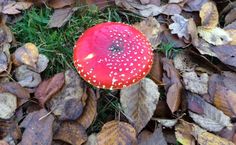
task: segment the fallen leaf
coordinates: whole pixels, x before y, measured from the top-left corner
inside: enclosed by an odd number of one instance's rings
[[[80,117],[83,111],[83,108],[85,104],[83,102],[84,93],[86,93],[84,90],[82,81],[78,74],[74,71],[72,70],[67,70],[65,73],[65,84],[61,90],[61,91],[56,94],[49,102],[48,100],[48,106],[55,116],[56,115],[59,119],[60,120],[75,120],[79,117]]]
[[[50,28],[59,28],[66,24],[72,16],[72,15],[75,11],[76,10],[70,7],[64,7],[66,8],[56,9],[54,12],[49,21],[48,26]]]
[[[188,32],[191,37],[191,41],[194,47],[195,45],[195,47],[199,46],[199,42],[197,28],[196,24],[193,18],[189,18],[191,19],[188,19],[188,27],[187,28]]]
[[[163,128],[159,127],[158,128],[157,127],[153,133],[152,133],[148,131],[145,130],[140,133],[138,137],[138,145],[167,145],[167,143],[164,136],[163,135],[162,129]]]
[[[194,11],[200,11],[201,8],[203,4],[206,4],[204,3],[209,2],[209,0],[190,0],[186,1],[186,2],[183,8],[185,11],[193,12]]]
[[[235,21],[230,24],[224,27],[224,30],[229,34],[232,39],[232,42],[231,40],[230,45],[236,45],[236,21]]]
[[[84,144],[85,145],[97,145],[97,134],[96,133],[92,133],[91,136],[90,134],[87,140]]]
[[[0,140],[0,145],[10,145],[4,140]]]
[[[185,90],[186,89],[194,93],[201,94],[201,95],[209,93],[208,92],[208,82],[209,78],[207,73],[203,73],[198,76],[196,72],[194,71],[190,71],[192,72],[184,72],[182,75],[185,86]]]
[[[184,38],[187,40],[189,40],[188,27],[188,19],[186,19],[182,16],[178,14],[176,14],[170,18],[175,22],[169,25],[170,30],[171,28],[171,33],[173,34],[177,34],[179,38],[185,37]]]
[[[219,59],[224,63],[230,66],[235,67],[236,67],[236,46],[228,45],[222,45],[220,46],[216,46],[212,48],[213,52],[216,53],[218,59]]]
[[[5,72],[7,71],[9,63],[10,63],[10,56],[9,47],[3,47],[1,48],[0,49],[0,73]]]
[[[236,115],[236,110],[235,106],[236,104],[236,93],[229,89],[228,89],[225,87],[221,85],[216,85],[216,88],[214,96],[214,104],[217,108],[221,110],[227,115],[231,117],[235,117]]]
[[[150,74],[152,80],[157,84],[162,84],[162,79],[163,71],[161,61],[160,55],[158,53],[154,53],[154,57],[153,64],[151,70],[149,74]]]
[[[158,6],[160,6],[160,2],[161,4],[160,0],[141,0],[139,1],[143,4],[152,4]]]
[[[37,98],[38,99],[41,106],[43,107],[47,101],[51,99],[56,93],[58,93],[63,86],[65,82],[65,78],[64,73],[59,73],[55,75],[51,78],[40,83],[35,92],[35,98]]]
[[[18,67],[15,70],[14,75],[17,81],[21,86],[26,87],[33,88],[38,86],[42,80],[40,74],[37,73],[32,70],[30,70],[30,68],[26,65],[22,65]]]
[[[153,48],[156,48],[161,42],[160,37],[159,35],[161,31],[159,22],[153,17],[148,17],[148,18],[144,20],[139,23],[135,23],[133,26],[143,33],[149,40],[152,45]]]
[[[58,129],[54,135],[53,139],[61,140],[71,144],[74,145],[80,145],[84,143],[87,139],[87,135],[84,127],[83,127],[79,124],[75,122],[63,122]]]
[[[221,130],[225,127],[232,127],[232,125],[230,121],[230,118],[227,116],[221,111],[216,108],[210,104],[206,102],[200,97],[196,95],[191,95],[193,96],[188,96],[188,103],[189,113],[192,119],[202,127],[210,131],[217,132]],[[195,107],[194,108],[193,103],[198,103],[199,106],[197,107]],[[198,107],[201,109],[202,109],[202,112],[198,113],[199,112]],[[192,111],[194,112],[191,112]],[[194,113],[195,112],[197,113]]]
[[[199,45],[196,47],[199,52],[204,55],[209,55],[210,56],[217,57],[217,55],[213,52],[212,47],[214,45],[210,44],[203,39],[199,39]]]
[[[169,30],[164,31],[161,35],[163,36],[161,36],[162,38],[162,43],[165,44],[169,44],[174,48],[182,48],[187,46],[187,44],[181,39],[176,35],[171,34],[171,31]]]
[[[236,7],[232,9],[231,9],[229,13],[225,16],[225,24],[229,24],[235,21],[236,21]]]
[[[30,43],[26,43],[25,45],[21,47],[16,49],[16,50],[13,54],[13,63],[18,66],[23,64],[31,66],[35,68],[36,68],[36,63],[38,60],[39,54],[38,49],[34,44]]]
[[[185,0],[169,0],[168,4],[169,3],[180,3],[184,1]]]
[[[194,70],[194,69],[196,65],[197,64],[193,62],[192,58],[193,57],[186,52],[188,51],[182,51],[178,53],[177,53],[173,59],[173,61],[175,68],[179,70],[181,72],[186,72]]]
[[[9,142],[16,142],[21,139],[22,134],[17,122],[12,119],[8,120],[0,120],[0,138],[5,140]],[[10,141],[8,140],[10,137]],[[1,142],[0,144],[1,145]]]
[[[38,59],[36,65],[36,69],[38,73],[40,73],[44,71],[47,67],[49,62],[49,60],[45,55],[41,54],[39,54]]]
[[[214,45],[223,45],[228,43],[232,41],[232,39],[226,31],[218,27],[217,27],[210,29],[206,29],[202,27],[198,27],[198,32],[201,37],[209,43],[213,44]]]
[[[178,120],[179,119],[166,119],[156,118],[152,118],[152,120],[154,120],[158,122],[162,125],[166,127],[172,128],[171,127],[175,126]]]
[[[66,7],[64,6],[69,6],[74,4],[75,2],[75,0],[48,0],[47,2],[49,7],[56,9]]]
[[[205,2],[207,3],[203,4],[199,13],[199,14],[201,18],[202,27],[206,29],[212,29],[216,27],[218,23],[219,19],[219,16],[218,11],[216,5],[213,1],[209,1],[211,2]]]
[[[146,126],[146,125],[149,121],[153,115],[157,105],[159,98],[158,86],[151,80],[147,78],[145,78],[138,83],[130,87],[125,88],[121,90],[121,92],[120,97],[121,95],[120,101],[125,114],[128,116],[129,121],[134,125],[138,133],[139,132]]]
[[[168,4],[161,6],[162,10],[162,14],[169,15],[176,15],[177,13],[177,15],[181,13],[182,12],[182,8],[177,4],[173,4],[169,3]]]
[[[181,121],[180,123],[176,125],[175,130],[176,130],[175,133],[178,143],[179,142],[183,145],[196,145],[194,136],[191,135],[192,131],[192,130],[191,126],[188,126],[185,121]]]
[[[137,144],[136,133],[135,129],[129,124],[124,122],[116,121],[113,120],[113,121],[108,122],[104,124],[101,131],[97,134],[97,145],[135,145]]]
[[[17,98],[17,106],[20,106],[26,102],[30,99],[30,95],[29,92],[18,83],[14,82],[9,82],[5,83],[1,83],[0,86],[0,93],[4,92],[8,92],[16,96]]]
[[[113,5],[114,1],[115,0],[102,0],[104,1],[96,0],[80,0],[83,2],[81,3],[89,6],[94,6],[94,5],[98,7],[100,11],[101,10],[104,10],[106,7],[111,6]]]
[[[20,125],[21,127],[25,128],[24,132],[23,133],[22,139],[19,145],[31,145],[35,144],[42,145],[51,145],[52,139],[52,126],[54,119],[53,115],[49,114],[48,116],[48,113],[45,109],[41,109],[41,110],[30,113],[29,113]],[[45,116],[46,114],[47,116]]]
[[[166,58],[163,58],[162,60],[164,73],[163,74],[163,81],[165,84],[165,89],[167,92],[167,103],[169,107],[172,112],[173,113],[178,110],[179,106],[180,106],[181,98],[182,89],[183,89],[181,82],[180,77],[177,70],[175,68],[172,61]]]
[[[92,124],[96,117],[97,113],[97,100],[96,96],[94,92],[90,87],[89,89],[88,87],[87,92],[88,97],[86,101],[86,106],[85,106],[82,114],[77,120],[77,122],[81,124],[85,129],[88,129],[91,124]]]
[[[12,117],[17,107],[17,100],[16,96],[10,93],[0,93],[0,118],[4,119],[8,119]]]
[[[187,134],[191,134],[197,141],[200,145],[235,145],[232,142],[220,137],[208,132],[205,130],[194,124],[186,122],[187,121],[182,120],[178,126],[175,127],[178,129],[179,129],[187,135]]]
[[[4,6],[2,12],[2,13],[12,15],[21,13],[21,10],[25,10],[31,7],[32,5],[32,3],[30,2],[17,2],[11,1],[11,2]]]

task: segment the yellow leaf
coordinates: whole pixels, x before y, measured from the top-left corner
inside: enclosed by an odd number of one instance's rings
[[[232,41],[232,39],[229,35],[225,30],[218,27],[210,29],[207,29],[203,27],[198,27],[198,32],[199,34],[203,39],[209,43],[213,44],[214,45],[223,45],[227,44]]]
[[[205,28],[212,29],[210,28],[215,28],[217,25],[219,20],[219,16],[216,5],[215,4],[215,3],[210,1],[210,2],[205,3],[201,8],[200,12],[199,16],[200,15],[202,26]]]

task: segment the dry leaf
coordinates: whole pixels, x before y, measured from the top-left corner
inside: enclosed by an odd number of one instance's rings
[[[50,19],[48,25],[49,28],[59,28],[66,24],[72,16],[72,15],[75,11],[76,10],[70,7],[66,7],[61,9],[56,9]]]
[[[166,127],[172,128],[171,127],[175,126],[178,120],[179,119],[164,119],[156,118],[152,118],[152,120],[158,121],[160,124]]]
[[[157,84],[162,84],[162,79],[163,71],[161,61],[160,55],[158,53],[154,53],[154,58],[151,70],[149,74],[150,74],[152,80]]]
[[[103,126],[101,131],[97,134],[97,145],[135,145],[137,144],[136,133],[135,129],[129,124],[124,122],[116,121],[111,121],[109,122],[108,122]]]
[[[190,0],[186,1],[186,2],[183,9],[186,11],[192,12],[193,11],[199,11],[201,9],[202,5],[209,1],[210,0]]]
[[[38,73],[40,73],[44,71],[47,67],[49,62],[49,60],[45,55],[41,54],[39,54],[38,59],[36,65],[36,69]]]
[[[121,96],[120,101],[125,113],[131,123],[134,124],[135,128],[136,128],[137,132],[140,132],[146,125],[149,121],[153,115],[157,105],[159,98],[158,86],[151,80],[147,78],[145,78],[138,83],[132,86],[125,88],[121,90]]]
[[[49,116],[47,111],[43,109],[41,109],[41,110],[33,112],[27,115],[25,119],[23,121],[20,126],[26,129],[24,130],[23,134],[22,139],[19,145],[34,145],[38,144],[39,145],[51,145],[52,139],[52,126],[54,119],[53,115],[49,114]],[[45,116],[46,115],[48,116]]]
[[[17,106],[20,106],[29,100],[30,96],[29,92],[18,83],[14,82],[8,82],[6,83],[1,83],[0,86],[0,93],[4,92],[8,92],[16,96],[17,98]]]
[[[225,127],[232,127],[232,125],[230,121],[230,118],[227,116],[221,111],[217,109],[213,106],[204,101],[202,98],[196,95],[194,95],[188,97],[188,107],[190,111],[189,112],[190,115],[192,119],[202,127],[210,131],[217,132],[221,130]],[[202,113],[201,111],[199,115],[199,111],[197,107],[194,107],[194,103],[197,103],[201,106],[197,106],[200,107],[202,109]],[[196,113],[192,113],[194,112],[198,112]],[[191,112],[192,110],[193,112]]]
[[[199,39],[199,45],[196,47],[199,52],[204,55],[206,54],[207,55],[217,57],[217,55],[213,52],[212,47],[213,45],[208,43],[204,40],[203,39]]]
[[[86,141],[87,139],[87,135],[85,130],[86,129],[82,127],[79,123],[73,122],[64,122],[61,124],[60,125],[58,129],[54,135],[53,139],[61,140],[71,144],[74,145],[80,145]]]
[[[199,42],[197,28],[196,24],[193,18],[189,18],[191,19],[188,19],[188,27],[187,27],[189,35],[191,36],[191,41],[194,47],[195,45],[195,47],[199,46]]]
[[[152,133],[148,131],[145,130],[140,133],[138,137],[138,145],[167,145],[167,143],[164,136],[163,137],[162,129],[163,128],[159,127],[158,128],[157,127],[153,133]]]
[[[174,48],[182,48],[187,46],[187,44],[181,39],[176,35],[171,34],[171,31],[169,30],[164,31],[161,35],[162,39],[162,43],[165,44],[172,44],[170,45]]]
[[[194,93],[201,94],[201,95],[209,93],[208,92],[208,82],[209,78],[207,73],[203,73],[198,76],[196,72],[192,71],[193,72],[184,72],[182,75],[185,86],[185,90],[186,89]]]
[[[84,92],[82,81],[78,74],[75,71],[71,70],[67,70],[65,73],[65,84],[61,90],[61,91],[56,94],[49,102],[48,100],[48,106],[56,116],[58,116],[60,120],[75,120],[82,114],[83,110],[84,103],[83,102],[83,94],[87,92]]]
[[[226,31],[218,27],[217,27],[210,29],[206,29],[202,27],[198,27],[198,32],[201,37],[209,43],[213,44],[214,45],[223,45],[228,43],[232,41],[232,39]]]
[[[189,24],[188,19],[186,19],[182,16],[178,14],[176,14],[170,18],[175,22],[169,25],[170,30],[171,28],[171,33],[173,34],[177,34],[179,38],[185,37],[184,38],[187,40],[189,40],[188,25]]]
[[[28,65],[33,67],[36,68],[36,64],[38,60],[39,54],[38,49],[34,44],[30,43],[26,43],[25,45],[17,49],[16,50],[13,54],[13,63],[18,66],[22,64]]]
[[[10,54],[9,50],[10,46],[9,47],[5,45],[2,45],[4,46],[0,48],[0,75],[2,72],[6,72],[8,68],[8,66],[10,62]]]
[[[225,24],[229,24],[235,21],[236,19],[236,7],[232,9],[231,9],[229,13],[225,16]]]
[[[21,10],[25,10],[31,7],[32,5],[32,3],[30,2],[17,2],[11,1],[11,2],[4,6],[2,12],[2,13],[7,14],[8,14],[12,15],[21,13]]]
[[[173,58],[173,62],[176,69],[177,69],[181,72],[186,72],[194,70],[194,69],[196,65],[197,64],[193,62],[192,58],[193,57],[186,52],[188,51],[182,51],[178,53],[177,53],[175,57]]]
[[[181,13],[182,12],[182,8],[177,4],[172,4],[171,3],[161,6],[162,10],[162,14],[169,15],[173,15],[177,14],[177,15]]]
[[[219,59],[224,63],[230,66],[236,67],[236,46],[228,45],[223,45],[219,46],[216,46],[212,48],[213,52],[216,53],[218,59]]]
[[[3,119],[8,119],[12,117],[14,113],[16,108],[17,108],[17,100],[16,96],[10,93],[0,93],[0,118]]]
[[[4,140],[0,140],[0,145],[10,145]]]
[[[159,37],[160,31],[161,31],[159,22],[153,17],[148,17],[148,18],[144,20],[139,23],[135,23],[133,26],[143,33],[149,40],[151,43],[153,48],[155,48],[161,43],[160,36]]]
[[[183,89],[180,78],[178,71],[175,68],[172,61],[166,58],[164,58],[162,59],[163,65],[163,71],[164,69],[163,77],[163,81],[165,84],[165,89],[167,92],[167,103],[169,107],[172,112],[173,113],[178,110],[179,106],[180,106],[181,98],[182,89]]]
[[[74,4],[75,2],[75,0],[48,0],[47,2],[49,7],[51,7],[55,9],[62,8],[66,6],[69,6]]]
[[[216,85],[216,88],[214,96],[215,96],[214,99],[214,104],[217,108],[221,110],[227,115],[231,117],[235,117],[236,115],[236,107],[235,109],[236,103],[236,93],[233,91],[221,85]]]
[[[235,145],[232,142],[220,137],[208,132],[205,130],[194,124],[186,122],[187,121],[182,120],[179,125],[176,126],[176,130],[178,131],[179,130],[186,135],[191,134],[197,141],[200,145]]]
[[[13,119],[9,120],[2,120],[1,118],[0,123],[0,138],[12,143],[13,142],[18,142],[18,140],[20,140],[22,136],[21,131],[18,125],[17,121],[11,120]],[[1,142],[0,144],[1,145]]]
[[[230,45],[236,45],[236,21],[234,21],[234,22],[230,24],[225,27],[224,28],[225,31],[229,34],[232,39],[232,42],[231,40]]]
[[[35,92],[35,98],[37,98],[38,99],[40,104],[43,107],[44,106],[46,101],[47,101],[52,98],[54,94],[55,95],[63,86],[65,82],[65,78],[64,73],[59,73],[55,75],[51,78],[47,80],[45,80],[41,83],[40,83]]]
[[[202,6],[199,14],[201,18],[202,27],[208,29],[212,29],[216,27],[218,23],[219,19],[219,16],[217,8],[215,3],[211,1],[209,2],[207,2]]]
[[[97,101],[96,96],[94,92],[90,87],[89,89],[88,87],[87,92],[88,97],[86,101],[86,106],[84,108],[82,115],[78,118],[77,122],[81,124],[85,129],[90,128],[88,127],[92,124],[96,117],[97,113]]]
[[[31,69],[27,67],[29,66],[23,65],[20,66],[15,69],[14,75],[17,81],[21,86],[26,87],[33,88],[38,86],[42,80],[41,81],[41,77],[40,74],[37,73],[32,70],[29,70]]]
[[[195,140],[195,139],[191,134],[192,130],[191,127],[186,124],[185,121],[181,121],[180,123],[175,126],[175,131],[176,129],[175,134],[178,142],[179,142],[183,145],[196,145]]]

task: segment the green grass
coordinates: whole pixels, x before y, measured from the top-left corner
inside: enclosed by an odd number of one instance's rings
[[[22,20],[11,26],[11,30],[13,31],[15,37],[18,42],[18,47],[28,42],[34,43],[39,49],[40,53],[44,54],[50,59],[49,65],[45,72],[44,71],[43,76],[49,77],[58,72],[64,71],[69,68],[73,68],[72,57],[73,48],[74,44],[80,35],[87,29],[92,26],[102,22],[111,21],[116,21],[128,23],[133,23],[140,20],[139,17],[131,13],[119,10],[118,8],[114,7],[107,8],[104,12],[99,11],[96,7],[82,7],[75,13],[67,24],[61,28],[55,29],[49,29],[47,25],[52,14],[54,10],[44,7],[46,8],[32,8],[26,11],[23,16]]]

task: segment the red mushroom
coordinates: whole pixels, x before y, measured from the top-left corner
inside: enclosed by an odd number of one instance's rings
[[[132,26],[126,24],[114,22],[106,22],[94,26],[85,31],[83,35],[79,38],[74,48],[74,64],[79,74],[89,83],[99,88],[112,89],[121,89],[127,86],[129,86],[139,81],[147,75],[150,71],[153,60],[153,54],[151,44],[143,34]]]

